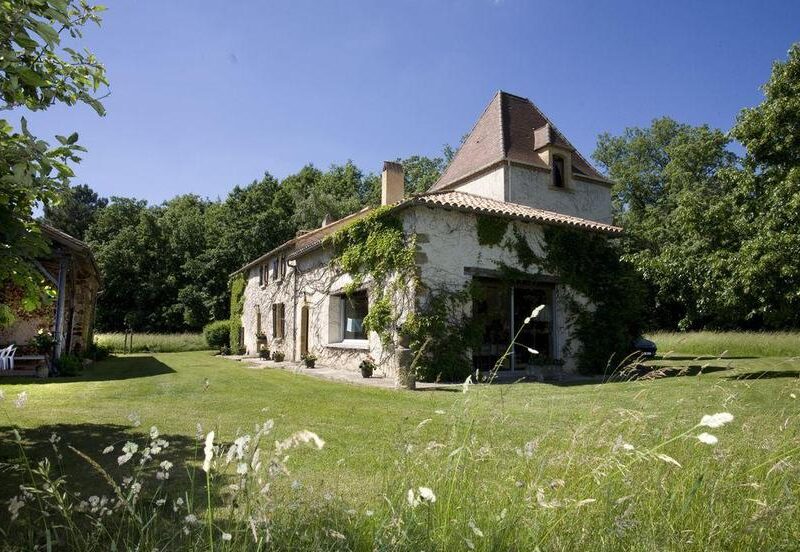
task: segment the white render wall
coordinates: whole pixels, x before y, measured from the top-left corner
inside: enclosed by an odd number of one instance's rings
[[[516,254],[500,246],[486,246],[478,243],[477,230],[477,215],[422,206],[418,206],[406,211],[405,231],[418,234],[418,261],[422,283],[430,289],[447,289],[453,291],[463,289],[472,281],[472,275],[465,273],[465,268],[480,269],[497,272],[499,263],[533,274],[550,275],[534,266],[526,268],[519,264]],[[577,341],[571,338],[565,296],[572,292],[564,286],[556,284],[554,296],[554,356],[565,361],[565,371],[575,371],[575,361],[571,353],[578,345]],[[543,232],[540,225],[523,222],[510,222],[506,237],[511,236],[514,227],[525,236],[532,250],[538,255],[543,255]]]
[[[500,201],[506,201],[506,196],[505,179],[506,169],[505,165],[501,165],[493,170],[482,175],[470,179],[459,184],[454,189],[459,191],[490,198]]]
[[[565,189],[554,188],[551,184],[551,171],[511,164],[509,168],[509,180],[507,201],[604,223],[612,224],[612,204],[610,187],[573,176]]]

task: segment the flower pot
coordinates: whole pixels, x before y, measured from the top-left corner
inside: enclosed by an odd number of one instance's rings
[[[363,378],[369,378],[372,376],[373,372],[373,368],[371,367],[361,367],[360,369]]]
[[[306,368],[311,369],[315,368],[315,360],[304,360]]]

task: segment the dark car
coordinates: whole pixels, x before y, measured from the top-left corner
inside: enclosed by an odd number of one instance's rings
[[[633,341],[633,346],[634,350],[640,354],[644,358],[654,358],[657,352],[657,348],[656,344],[652,341],[643,337],[640,337]]]

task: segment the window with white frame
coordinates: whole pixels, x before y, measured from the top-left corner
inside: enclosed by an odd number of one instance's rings
[[[364,320],[368,313],[368,296],[366,291],[362,290],[346,295],[332,295],[330,299],[329,320],[329,343],[367,342],[368,333],[364,327]]]

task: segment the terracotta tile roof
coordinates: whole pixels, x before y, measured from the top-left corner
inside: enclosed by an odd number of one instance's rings
[[[454,209],[482,214],[487,214],[545,224],[568,226],[598,232],[612,234],[620,234],[624,231],[620,227],[523,205],[496,200],[468,193],[456,191],[446,191],[423,194],[413,197],[407,201],[413,204]]]
[[[415,205],[422,205],[434,208],[450,209],[480,214],[492,215],[536,223],[571,227],[596,232],[618,235],[624,232],[622,228],[611,225],[523,205],[500,201],[460,191],[445,191],[441,192],[431,192],[410,197],[394,204],[393,208],[398,211]],[[237,272],[248,269],[270,256],[293,245],[287,257],[291,259],[299,257],[318,248],[326,237],[348,223],[357,220],[373,210],[365,209],[317,230],[312,233],[289,241],[242,268]]]
[[[430,191],[443,190],[499,162],[509,161],[532,165],[543,166],[535,152],[536,148],[542,145],[536,141],[535,134],[538,129],[540,138],[546,138],[545,142],[555,144],[573,152],[573,169],[576,174],[585,176],[604,182],[609,181],[590,164],[558,130],[551,122],[529,99],[499,91],[490,102],[449,165],[436,183],[431,187]],[[545,134],[540,129],[549,126]]]

